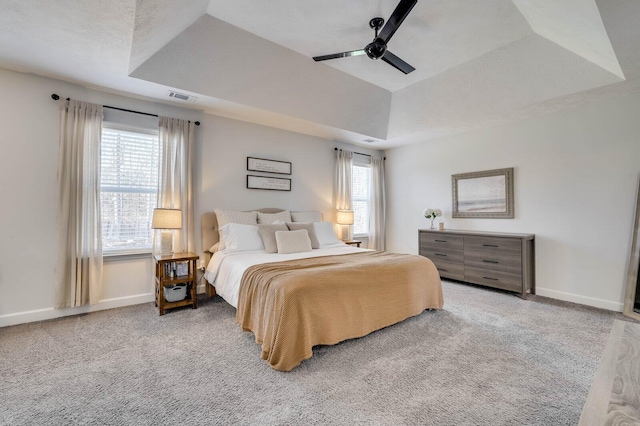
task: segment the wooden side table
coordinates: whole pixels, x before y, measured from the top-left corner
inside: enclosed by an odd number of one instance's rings
[[[355,241],[344,241],[345,244],[349,245],[353,245],[359,247],[360,247],[361,243],[361,241],[353,240]]]
[[[193,253],[175,253],[171,255],[154,255],[155,267],[155,303],[159,310],[159,316],[164,315],[166,309],[170,309],[185,306],[191,305],[193,309],[197,309],[197,300],[196,296],[197,288],[197,275],[196,262],[200,256]],[[173,302],[166,301],[164,291],[164,286],[179,284],[187,283],[187,290],[185,299]]]

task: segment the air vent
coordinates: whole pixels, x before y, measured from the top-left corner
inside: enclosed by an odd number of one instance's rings
[[[169,91],[169,97],[185,101],[191,102],[195,102],[197,98],[197,97],[173,91]]]
[[[368,143],[376,143],[377,141],[378,140],[370,139],[367,139],[363,140],[363,142]]]

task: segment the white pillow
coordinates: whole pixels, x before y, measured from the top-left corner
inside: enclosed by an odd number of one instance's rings
[[[283,254],[304,252],[308,252],[312,250],[311,243],[306,229],[300,229],[302,230],[290,231],[276,231],[275,234],[276,241],[279,254]]]
[[[298,212],[291,212],[291,217],[293,222],[320,222],[323,220],[322,213],[318,211],[302,211]]]
[[[332,222],[315,222],[314,225],[318,242],[320,247],[327,245],[339,243],[340,242],[337,237],[334,230]]]
[[[258,225],[248,225],[233,223],[229,223],[220,228],[220,235],[225,243],[225,250],[228,252],[263,250],[265,249],[263,242],[258,231]]]
[[[235,223],[249,225],[257,225],[257,215],[255,211],[246,212],[242,211],[234,211],[218,209],[214,209],[217,218],[218,226],[218,231],[227,224],[231,223]],[[220,244],[218,248],[220,250],[225,249],[225,243],[224,239],[220,233],[219,240]]]
[[[291,222],[291,215],[288,210],[284,210],[284,211],[276,213],[267,213],[257,212],[258,224],[271,224],[277,221]]]

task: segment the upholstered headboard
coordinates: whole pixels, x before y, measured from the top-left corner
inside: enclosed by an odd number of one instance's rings
[[[202,237],[202,250],[206,255],[210,256],[209,248],[219,241],[218,224],[215,212],[207,212],[202,215],[201,227]],[[275,213],[283,211],[285,209],[273,208],[263,208],[252,210],[253,211],[258,211],[264,213]],[[208,262],[209,258],[204,259]]]

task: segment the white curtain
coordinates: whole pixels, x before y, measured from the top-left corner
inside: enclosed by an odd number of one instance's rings
[[[67,101],[61,100],[59,105],[60,115],[60,129],[58,175],[58,258],[56,270],[55,308],[73,307],[98,303],[101,294],[103,261],[102,256],[102,237],[100,203],[100,148],[103,112],[103,106],[73,100]]]
[[[353,152],[339,149],[337,151],[335,175],[334,182],[335,180],[335,204],[336,210],[352,210],[352,174]],[[348,228],[348,236],[345,238],[351,240],[351,225]]]
[[[368,247],[377,250],[385,250],[386,209],[385,178],[384,158],[380,157],[372,157],[371,170],[372,174],[371,189],[370,234]]]
[[[160,166],[160,174],[157,207],[164,208],[180,209],[182,213],[182,229],[173,230],[173,252],[195,252],[194,205],[193,172],[193,150],[195,125],[186,120],[164,117],[159,117],[159,136],[162,154]]]

